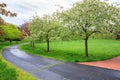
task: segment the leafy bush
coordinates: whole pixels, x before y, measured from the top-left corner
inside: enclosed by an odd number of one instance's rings
[[[7,24],[5,25],[0,25],[0,27],[4,33],[2,37],[0,38],[3,39],[12,39],[10,40],[15,39],[21,38],[20,37],[21,33],[18,29],[17,26],[16,26],[12,24]]]

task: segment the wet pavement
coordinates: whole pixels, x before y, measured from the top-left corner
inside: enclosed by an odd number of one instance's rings
[[[19,50],[18,47],[19,46],[12,46],[10,47],[9,47],[5,49],[4,49],[2,53],[4,58],[8,61],[22,69],[29,73],[30,73],[34,76],[38,78],[38,80],[120,80],[120,71],[118,71],[102,68],[90,66],[79,64],[71,63],[67,63],[59,61],[54,60],[41,57],[30,55],[24,52]]]

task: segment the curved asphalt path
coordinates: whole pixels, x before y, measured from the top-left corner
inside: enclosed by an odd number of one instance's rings
[[[30,55],[24,52],[19,50],[18,47],[19,46],[13,46],[9,47],[3,50],[3,57],[8,61],[22,69],[38,78],[38,80],[120,80],[120,71],[110,70],[111,69],[100,68],[91,66],[81,65],[83,64],[66,63],[58,61],[36,56]]]

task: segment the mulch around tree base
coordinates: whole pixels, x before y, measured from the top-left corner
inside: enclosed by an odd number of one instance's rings
[[[78,62],[78,64],[83,64],[93,66],[105,68],[116,70],[120,70],[120,56],[107,60],[102,61],[90,62]]]

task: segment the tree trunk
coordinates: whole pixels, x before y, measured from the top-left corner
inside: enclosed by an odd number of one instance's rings
[[[46,36],[47,48],[47,52],[51,51],[50,50],[49,40],[48,33]]]
[[[30,45],[32,48],[33,50],[35,48],[35,44],[33,40],[32,42],[31,40]]]
[[[120,35],[118,33],[116,39],[116,40],[120,40]]]
[[[89,56],[88,53],[88,39],[85,39],[85,56],[88,57]]]
[[[32,48],[34,49],[35,48],[35,44],[33,40],[32,42]]]
[[[12,43],[12,40],[9,40],[11,46]]]
[[[49,38],[47,41],[47,52],[51,51],[50,50],[49,43]]]
[[[33,50],[35,48],[35,44],[33,40],[32,47],[33,45]]]
[[[30,47],[32,47],[32,40],[30,43]]]

